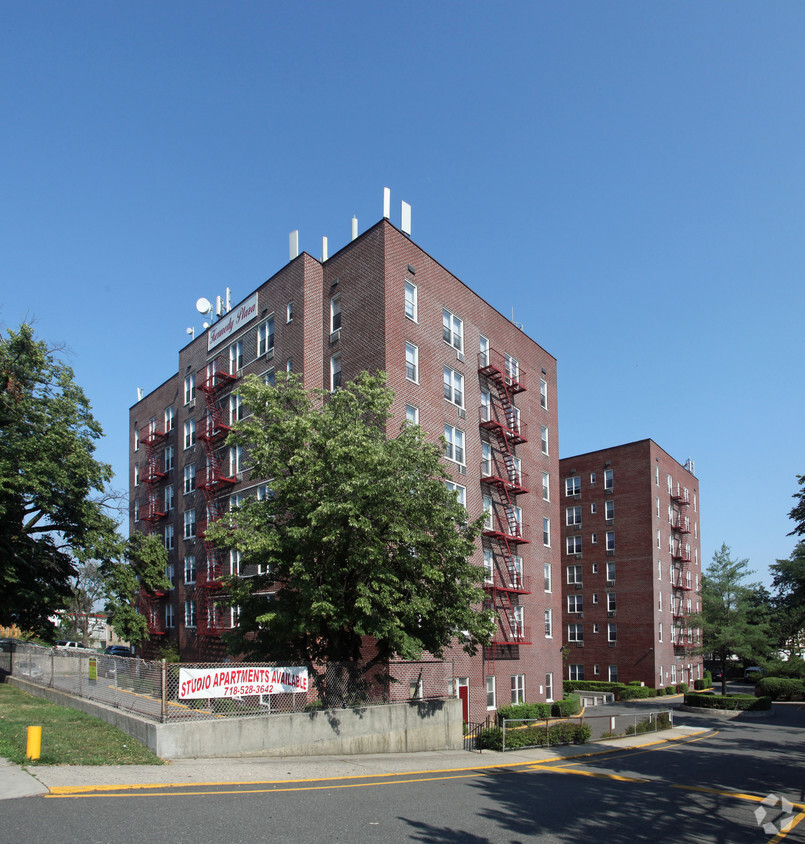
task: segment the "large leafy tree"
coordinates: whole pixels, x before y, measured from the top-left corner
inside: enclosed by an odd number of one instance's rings
[[[89,644],[92,616],[98,603],[103,597],[105,593],[105,585],[98,561],[91,560],[86,562],[74,564],[77,572],[71,580],[71,591],[66,612],[62,614],[61,619],[60,630],[65,638],[79,640],[85,644]]]
[[[771,565],[772,583],[775,593],[771,601],[776,643],[780,650],[789,657],[800,654],[805,646],[805,541],[799,541],[788,559],[779,559]]]
[[[327,660],[363,665],[380,663],[394,655],[411,659],[426,651],[438,656],[458,635],[465,649],[472,654],[493,630],[492,612],[483,609],[482,569],[470,563],[480,529],[480,520],[472,521],[447,485],[439,446],[425,442],[420,427],[404,425],[393,437],[386,434],[393,396],[382,375],[363,374],[334,393],[305,391],[296,377],[280,378],[275,388],[256,378],[246,379],[239,391],[250,413],[229,436],[230,445],[247,448],[253,476],[270,478],[270,494],[249,500],[207,529],[207,539],[242,552],[244,565],[259,565],[263,575],[231,580],[231,603],[241,607],[239,627],[229,639],[231,650],[265,658],[298,660],[311,665]],[[369,642],[373,659],[365,659]]]
[[[792,495],[797,500],[797,504],[789,513],[789,517],[796,522],[794,529],[787,535],[805,536],[805,475],[798,475],[797,479],[800,490]]]
[[[94,452],[102,432],[83,390],[75,383],[73,371],[42,341],[36,339],[32,327],[24,323],[17,332],[10,330],[0,340],[0,623],[49,635],[54,627],[48,617],[66,606],[71,593],[70,579],[77,574],[72,561],[103,560],[116,552],[119,541],[115,522],[107,509],[107,485],[112,475],[110,466],[95,459]]]
[[[104,579],[106,594],[106,610],[109,624],[122,639],[133,644],[140,644],[149,636],[147,616],[144,611],[144,602],[155,593],[171,589],[172,585],[166,574],[167,552],[160,536],[154,534],[133,533],[127,541],[123,559],[103,561],[100,571]]]
[[[722,693],[726,694],[726,673],[727,663],[732,655],[755,662],[766,657],[770,647],[770,637],[762,609],[764,602],[757,600],[759,586],[746,581],[751,574],[748,559],[733,560],[730,547],[723,543],[721,548],[714,553],[712,561],[703,575],[701,588],[702,612],[698,620],[702,627],[703,650],[712,654],[724,674]]]

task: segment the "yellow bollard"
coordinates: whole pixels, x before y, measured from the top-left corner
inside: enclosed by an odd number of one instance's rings
[[[42,726],[29,726],[27,729],[27,739],[26,758],[33,760],[40,759],[41,743]]]

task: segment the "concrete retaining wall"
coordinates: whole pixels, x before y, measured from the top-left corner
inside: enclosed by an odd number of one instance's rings
[[[287,756],[411,752],[463,748],[461,700],[457,699],[416,701],[353,709],[320,710],[312,712],[279,714],[258,718],[234,718],[161,724],[91,701],[9,676],[7,681],[21,689],[59,704],[72,707],[99,717],[136,738],[163,759],[202,757],[258,755]]]

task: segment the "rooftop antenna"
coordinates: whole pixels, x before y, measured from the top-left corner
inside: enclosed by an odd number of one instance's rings
[[[358,236],[358,220],[356,216],[353,216],[351,223],[351,240],[354,241]]]
[[[203,324],[204,329],[207,329],[212,321],[212,303],[205,297],[200,297],[196,303],[196,308],[199,313],[207,317],[209,321],[205,321]]]
[[[408,203],[403,201],[401,204],[401,228],[402,232],[410,237],[411,235],[411,205]]]
[[[186,328],[186,333],[191,336],[191,340],[195,340],[195,328],[191,326]]]
[[[138,401],[142,400],[143,396],[143,390],[140,386],[136,388],[137,392],[137,399]]]
[[[298,230],[293,230],[289,236],[289,260],[295,259],[299,254],[299,234]]]
[[[391,199],[390,194],[390,190],[388,187],[384,187],[383,192],[383,217],[386,219],[390,219]]]

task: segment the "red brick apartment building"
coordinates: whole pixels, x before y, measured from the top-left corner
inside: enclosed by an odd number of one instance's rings
[[[180,351],[178,371],[130,408],[130,529],[161,534],[168,549],[173,590],[148,602],[151,653],[163,641],[175,642],[184,660],[217,661],[226,655],[219,635],[234,623],[231,612],[218,609],[222,576],[242,570],[236,555],[221,555],[204,541],[206,518],[215,519],[244,496],[265,494],[265,479],[251,477],[247,455],[225,446],[226,430],[244,412],[236,393],[239,378],[252,372],[268,378],[278,369],[301,373],[306,387],[333,388],[364,370],[385,370],[396,396],[388,433],[393,434],[404,419],[420,424],[430,439],[446,438],[445,461],[457,494],[472,516],[487,513],[486,528],[477,550],[476,563],[485,567],[485,589],[499,621],[493,644],[471,659],[456,645],[448,655],[449,675],[444,691],[465,700],[465,719],[479,721],[499,705],[522,700],[533,702],[562,697],[559,562],[559,479],[555,359],[385,219],[321,262],[305,252],[296,257]]]
[[[698,481],[690,461],[683,467],[650,439],[560,459],[562,521],[563,639],[565,647],[565,679],[640,681],[653,688],[702,678],[702,657],[692,655],[701,642],[699,629],[688,624],[691,615],[701,610],[699,592],[701,571]]]

